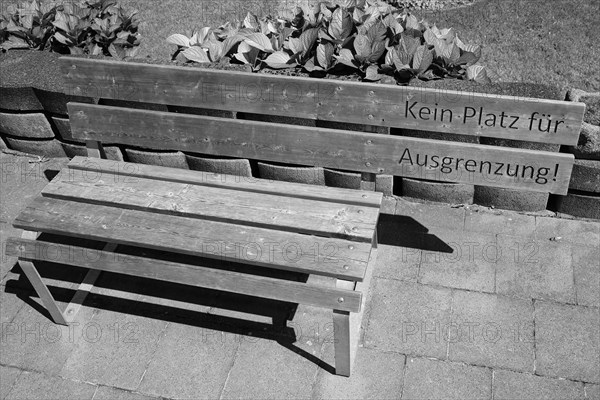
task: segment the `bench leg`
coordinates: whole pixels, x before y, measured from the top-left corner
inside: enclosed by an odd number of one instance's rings
[[[335,367],[335,373],[338,375],[349,377],[351,372],[352,360],[352,345],[351,334],[352,330],[350,318],[350,313],[346,311],[334,310],[333,313],[334,333]]]
[[[50,314],[53,321],[58,324],[64,325],[68,325],[66,320],[58,305],[52,296],[46,285],[43,282],[37,270],[32,262],[30,261],[19,260],[19,264],[21,268],[34,288],[44,306]],[[21,238],[34,240],[38,237],[38,232],[24,231]]]
[[[54,299],[35,267],[32,261],[19,260],[19,265],[34,288],[44,306],[50,314],[52,319],[56,324],[67,325],[73,321],[81,306],[100,275],[101,271],[97,270],[89,270],[77,290],[64,312],[61,312],[59,306]],[[24,231],[21,238],[33,240],[37,239],[39,233],[30,231]],[[111,243],[107,243],[102,250],[107,251],[114,251],[118,245]]]

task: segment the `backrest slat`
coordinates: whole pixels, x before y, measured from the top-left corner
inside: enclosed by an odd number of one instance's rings
[[[69,113],[73,136],[79,139],[121,144],[156,149],[168,149],[296,164],[327,167],[371,173],[379,173],[449,182],[459,182],[506,188],[522,188],[532,191],[566,194],[574,161],[574,155],[530,150],[423,139],[321,128],[250,121],[76,103],[69,103]]]
[[[121,100],[294,117],[377,126],[393,127],[553,144],[576,145],[580,132],[585,105],[580,103],[421,88],[322,79],[316,79],[216,70],[68,57],[62,57],[67,92],[72,95]]]

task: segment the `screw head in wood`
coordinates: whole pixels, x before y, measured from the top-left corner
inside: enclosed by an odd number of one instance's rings
[[[365,212],[362,210],[358,210],[357,212],[358,214],[362,214]]]
[[[339,297],[338,300],[339,303],[343,303],[345,301],[343,297]]]
[[[353,250],[354,248],[354,246],[353,245],[349,245],[348,248],[348,249]]]
[[[370,162],[366,162],[365,164],[367,167],[371,167],[372,164]]]
[[[349,269],[349,265],[344,265],[343,268],[344,270],[348,270]]]

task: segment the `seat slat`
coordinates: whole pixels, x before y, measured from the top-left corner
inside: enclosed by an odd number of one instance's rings
[[[45,196],[67,200],[176,215],[247,225],[327,237],[333,237],[365,242],[371,242],[375,232],[379,209],[370,207],[359,207],[327,202],[221,188],[203,186],[135,177],[121,177],[106,173],[92,180],[86,171],[65,168],[41,193]]]
[[[100,205],[87,204],[44,197],[40,195],[18,215],[13,224],[17,228],[160,250],[176,252],[196,256],[239,262],[253,265],[360,281],[364,278],[371,248],[370,244],[331,238],[326,238],[254,227],[125,209]]]
[[[147,178],[170,182],[176,182],[213,187],[225,188],[233,190],[239,190],[256,193],[273,194],[303,199],[318,200],[358,206],[375,207],[380,208],[383,197],[383,193],[340,188],[310,185],[305,184],[263,179],[233,175],[219,174],[201,171],[192,171],[179,169],[94,158],[76,156],[68,164],[68,168],[89,171],[88,179],[99,179],[104,173],[122,176],[125,182],[134,177]]]
[[[28,260],[37,260],[63,264],[148,278],[259,297],[334,309],[340,309],[350,312],[359,312],[361,307],[362,294],[358,292],[311,285],[304,283],[197,266],[98,250],[93,250],[93,254],[89,254],[90,249],[76,247],[49,242],[12,238],[6,243],[6,254]]]

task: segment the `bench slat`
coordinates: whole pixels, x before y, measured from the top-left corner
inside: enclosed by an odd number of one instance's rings
[[[308,165],[312,165],[441,181],[526,190],[546,193],[567,194],[574,155],[540,151],[405,137],[319,128],[209,117],[74,103],[69,103],[68,107],[73,135],[81,139],[161,149],[170,149]]]
[[[107,205],[115,207],[190,217],[306,234],[339,238],[371,243],[377,224],[379,210],[375,208],[350,206],[343,204],[278,196],[274,194],[255,193],[228,189],[202,186],[134,177],[125,177],[108,174],[94,179],[85,171],[66,168],[41,191],[43,196],[86,203]]]
[[[324,238],[288,232],[161,214],[67,201],[39,196],[17,216],[13,224],[16,228],[160,250],[169,251],[209,258],[213,258],[278,269],[329,276],[348,280],[363,281],[371,249],[370,244],[331,238]]]
[[[38,260],[148,278],[259,297],[327,308],[344,310],[350,312],[360,312],[362,297],[360,292],[317,286],[304,283],[210,268],[161,260],[71,246],[41,241],[12,238],[6,244],[6,254],[28,260]],[[343,303],[337,300],[343,298]]]
[[[109,98],[133,101],[297,117],[302,118],[370,125],[385,126],[535,142],[576,145],[581,127],[585,105],[578,103],[552,100],[455,91],[335,80],[280,76],[240,72],[113,61],[63,57],[61,61],[69,94],[99,98]],[[538,124],[549,115],[553,116],[548,133],[538,131]]]
[[[125,182],[134,177],[147,178],[170,182],[175,182],[244,191],[256,193],[274,194],[302,199],[317,200],[359,206],[380,208],[383,197],[383,193],[378,192],[360,191],[358,190],[279,181],[232,175],[218,174],[201,171],[193,171],[149,165],[77,156],[68,163],[69,168],[93,172],[87,175],[91,179],[100,179],[104,173],[123,176]]]

